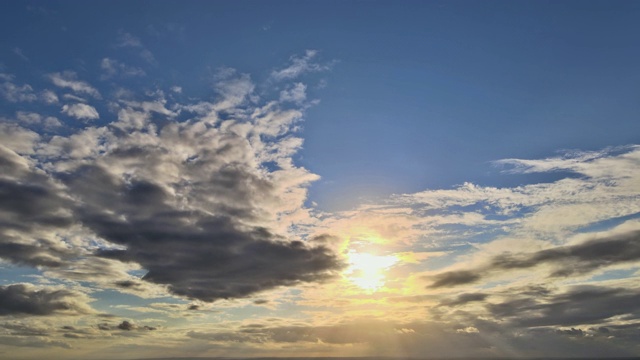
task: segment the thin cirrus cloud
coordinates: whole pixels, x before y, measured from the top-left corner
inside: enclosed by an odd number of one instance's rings
[[[32,86],[28,84],[18,85],[14,83],[14,76],[7,74],[0,74],[0,95],[7,101],[12,103],[21,102],[31,102],[36,101],[38,97],[34,92]]]

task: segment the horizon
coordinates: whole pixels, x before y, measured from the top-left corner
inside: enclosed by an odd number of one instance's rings
[[[0,18],[0,359],[274,359],[575,359],[640,357],[640,46],[640,2],[628,1],[334,1],[112,1],[32,0],[4,2]]]

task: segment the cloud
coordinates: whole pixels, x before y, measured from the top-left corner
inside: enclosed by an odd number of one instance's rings
[[[98,99],[102,98],[99,91],[87,83],[83,81],[78,80],[75,72],[70,71],[66,71],[61,73],[52,73],[47,76],[52,82],[55,85],[62,88],[68,88],[77,93],[86,94]]]
[[[452,271],[439,274],[434,277],[434,282],[428,287],[435,288],[447,286],[453,286],[463,284],[471,283],[478,280],[482,277],[474,271]]]
[[[300,83],[296,83],[290,88],[286,90],[280,91],[280,101],[285,102],[287,101],[296,103],[300,103],[306,100],[306,85]]]
[[[97,111],[94,107],[87,104],[81,103],[77,103],[75,104],[65,104],[62,108],[61,112],[70,116],[74,117],[78,119],[85,119],[89,120],[98,119],[99,115]]]
[[[13,53],[15,54],[23,60],[27,62],[31,60],[26,56],[21,48],[16,47],[13,49]]]
[[[46,315],[61,314],[76,315],[93,313],[93,310],[85,303],[88,299],[86,296],[79,293],[67,290],[39,289],[27,284],[14,284],[6,286],[0,286],[0,316],[15,315],[38,315],[42,316]]]
[[[318,50],[307,50],[303,56],[292,56],[290,59],[290,64],[288,67],[278,70],[274,70],[271,74],[271,78],[277,81],[288,80],[296,78],[304,73],[311,72],[316,72],[329,70],[332,66],[325,64],[315,63],[311,61],[318,54]]]
[[[116,76],[127,77],[145,76],[146,74],[144,70],[124,64],[116,60],[108,58],[103,58],[101,62],[101,68],[103,72],[101,79],[105,80]]]
[[[559,326],[564,327],[580,325],[602,324],[607,323],[616,317],[625,319],[629,321],[636,321],[640,319],[640,293],[639,289],[617,288],[591,285],[573,286],[568,291],[540,297],[521,297],[494,304],[488,304],[487,308],[492,316],[519,327]]]
[[[65,135],[42,137],[16,126],[9,128],[17,135],[7,151],[8,178],[1,184],[7,212],[0,213],[5,223],[21,232],[2,239],[6,249],[0,255],[15,263],[42,267],[45,275],[72,281],[91,281],[104,287],[148,296],[166,290],[177,296],[205,301],[248,297],[260,292],[307,282],[322,282],[334,277],[343,266],[340,256],[320,242],[304,241],[287,230],[293,218],[302,220],[310,215],[304,208],[307,185],[319,177],[294,165],[291,158],[301,143],[286,136],[303,114],[300,110],[282,110],[275,103],[259,104],[249,75],[232,75],[216,82],[218,100],[207,103],[205,112],[196,112],[193,118],[175,120],[180,110],[194,108],[187,104],[169,104],[160,91],[150,95],[154,100],[121,100],[110,106],[118,112],[118,119],[104,126],[88,126]],[[83,119],[98,118],[97,111],[88,104],[79,103],[62,107],[65,114]],[[77,79],[63,85],[90,95],[86,86],[77,87]],[[132,269],[143,269],[147,273],[137,280],[126,272]],[[75,75],[53,74],[52,79],[75,79]],[[278,164],[269,171],[263,164],[267,161]]]
[[[119,47],[130,48],[139,50],[138,54],[141,58],[150,64],[155,64],[156,60],[152,52],[147,49],[139,38],[129,33],[120,30],[116,46]]]
[[[138,38],[134,36],[129,33],[121,31],[118,37],[117,46],[120,47],[143,47],[142,43],[139,38]]]
[[[43,125],[43,129],[50,130],[62,126],[62,124],[57,118],[49,116],[45,117],[37,113],[33,112],[17,111],[16,116],[17,120],[26,125]]]
[[[3,80],[0,84],[0,95],[6,100],[13,103],[20,102],[32,102],[37,100],[37,96],[30,85],[26,84],[21,85],[17,85],[12,82],[13,76],[5,74],[0,74],[0,80]]]
[[[452,271],[442,273],[435,276],[433,283],[428,287],[435,288],[459,285],[477,282],[485,276],[489,276],[492,272],[499,271],[530,268],[546,264],[550,264],[554,266],[550,276],[555,277],[564,277],[576,274],[585,274],[601,268],[619,264],[640,261],[640,231],[632,231],[627,233],[598,238],[578,244],[566,246],[560,246],[531,253],[514,254],[510,252],[506,252],[490,259],[488,264],[477,269]]]
[[[47,104],[57,104],[59,101],[59,99],[55,92],[54,92],[50,90],[45,90],[41,92],[40,97],[43,102]]]
[[[439,304],[446,306],[454,307],[463,305],[474,302],[484,302],[489,295],[484,293],[464,293],[457,296],[456,298],[443,301]]]

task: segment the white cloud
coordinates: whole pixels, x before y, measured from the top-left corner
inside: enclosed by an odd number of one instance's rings
[[[49,104],[56,104],[60,101],[56,93],[51,90],[45,90],[40,93],[40,98],[44,103]]]
[[[117,45],[119,47],[143,47],[142,43],[139,38],[136,37],[129,33],[125,32],[120,32],[120,34],[118,38]]]
[[[0,85],[0,93],[7,101],[12,102],[32,102],[37,100],[37,96],[34,92],[32,87],[29,84],[17,85],[13,83],[13,76],[5,74],[0,74],[0,80],[4,80]]]
[[[70,71],[66,71],[61,73],[52,73],[48,75],[49,78],[53,83],[55,85],[62,88],[69,88],[75,92],[80,93],[87,94],[96,98],[101,98],[101,96],[97,89],[85,82],[77,79],[77,73]]]
[[[332,67],[330,65],[317,63],[312,62],[312,59],[318,54],[318,50],[307,50],[304,56],[301,57],[297,56],[292,56],[290,59],[291,64],[287,67],[279,70],[275,70],[271,73],[271,77],[275,80],[279,81],[284,80],[293,79],[307,72],[316,72],[328,70]]]
[[[43,116],[39,114],[34,112],[30,112],[18,111],[16,114],[16,118],[22,123],[28,126],[42,125],[45,130],[53,130],[59,127],[63,125],[57,118],[50,116]]]
[[[0,122],[0,147],[5,147],[19,154],[30,154],[34,152],[35,143],[41,138],[37,133],[15,125]]]
[[[280,92],[280,101],[285,102],[289,102],[300,103],[306,100],[306,85],[302,83],[297,83],[288,89],[284,90]]]
[[[39,114],[34,112],[30,112],[18,111],[16,114],[16,118],[21,122],[22,122],[26,124],[36,124],[41,122],[42,118],[43,117]]]
[[[67,104],[63,106],[61,112],[70,116],[74,117],[78,119],[85,119],[90,120],[99,118],[99,114],[95,108],[87,104],[79,103],[69,105]]]
[[[30,61],[28,57],[26,56],[21,48],[16,47],[16,48],[13,49],[14,54],[15,54],[21,58],[22,59],[26,61]]]
[[[155,64],[156,62],[155,58],[152,52],[147,49],[139,38],[129,33],[121,31],[119,36],[117,42],[116,46],[121,47],[138,49],[138,54],[141,58],[150,64]]]
[[[87,102],[87,99],[71,94],[63,94],[63,99],[70,101],[80,102],[85,103]]]

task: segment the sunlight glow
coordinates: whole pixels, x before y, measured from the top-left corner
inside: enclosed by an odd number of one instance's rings
[[[395,256],[380,256],[364,253],[358,253],[352,250],[348,253],[348,257],[350,266],[345,274],[347,279],[359,287],[363,289],[371,292],[379,290],[385,284],[385,272],[391,267],[399,261]]]

